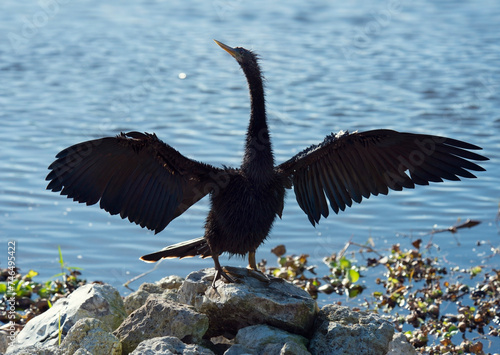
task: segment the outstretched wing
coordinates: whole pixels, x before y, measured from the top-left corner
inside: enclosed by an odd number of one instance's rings
[[[161,141],[153,134],[130,132],[116,137],[108,137],[80,143],[63,150],[56,156],[56,160],[48,168],[52,170],[45,179],[51,181],[46,188],[55,192],[61,191],[61,195],[66,195],[76,201],[92,205],[100,201],[100,207],[113,215],[117,214],[157,233],[164,229],[170,222],[207,194],[224,174],[224,170],[186,158],[176,150]]]
[[[437,136],[396,132],[391,130],[373,130],[366,132],[349,134],[348,132],[327,136],[323,142],[317,145],[313,145],[277,167],[278,171],[292,181],[298,204],[307,215],[312,224],[318,223],[322,215],[327,218],[329,212],[327,198],[335,213],[352,205],[352,201],[360,203],[363,197],[367,198],[371,195],[388,194],[388,188],[399,191],[405,188],[414,188],[415,184],[427,185],[431,182],[441,182],[445,179],[450,180],[460,180],[459,177],[476,178],[467,170],[478,171],[485,170],[469,160],[485,161],[489,159],[469,151],[482,148],[462,141]]]

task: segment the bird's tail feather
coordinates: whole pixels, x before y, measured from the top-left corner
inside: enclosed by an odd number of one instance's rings
[[[142,256],[140,259],[147,262],[155,262],[161,259],[166,258],[176,258],[193,257],[197,255],[201,256],[202,258],[209,257],[212,255],[210,248],[207,243],[206,239],[203,237],[198,238],[168,246],[161,250],[153,253]]]

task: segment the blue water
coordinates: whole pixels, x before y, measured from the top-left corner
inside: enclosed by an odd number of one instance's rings
[[[451,264],[499,266],[499,256],[485,258],[491,254],[488,246],[476,247],[478,239],[499,247],[499,227],[495,222],[500,200],[500,68],[500,3],[496,1],[400,1],[291,1],[276,3],[261,1],[105,1],[3,1],[0,5],[0,236],[0,267],[6,267],[7,241],[17,241],[16,261],[21,270],[37,269],[41,281],[59,272],[57,245],[61,246],[66,264],[83,268],[86,279],[107,281],[126,293],[121,284],[152,267],[137,258],[172,243],[201,236],[208,201],[201,201],[157,235],[94,207],[87,207],[45,190],[47,167],[61,149],[78,142],[131,130],[153,132],[188,157],[213,164],[240,165],[249,106],[246,82],[236,62],[211,40],[217,39],[233,46],[243,46],[259,52],[266,80],[269,120],[278,164],[333,131],[383,128],[449,136],[482,146],[490,161],[483,163],[488,172],[478,173],[478,179],[437,184],[366,200],[338,216],[332,215],[314,229],[295,201],[294,193],[288,193],[283,219],[276,222],[269,241],[258,250],[257,258],[275,262],[270,248],[285,243],[290,254],[310,253],[310,264],[322,265],[322,258],[340,250],[349,238],[362,244],[372,237],[379,251],[399,242],[409,246],[408,235],[430,239],[423,234],[435,228],[444,228],[469,218],[482,221],[478,227],[434,236],[434,241],[441,246],[441,253]],[[187,275],[191,271],[212,265],[211,259],[168,260],[141,281],[155,281],[167,274]],[[245,260],[224,258],[222,264],[245,266]],[[327,274],[327,267],[320,267],[320,273]]]

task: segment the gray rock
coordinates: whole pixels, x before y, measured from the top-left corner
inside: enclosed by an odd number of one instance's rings
[[[173,276],[167,276],[156,282],[157,286],[158,285],[164,289],[172,289],[176,290],[180,288],[185,279],[179,276],[171,275]]]
[[[63,338],[77,321],[83,318],[97,318],[103,322],[103,326],[106,330],[111,331],[117,328],[121,323],[126,315],[121,297],[116,289],[109,285],[95,284],[88,284],[80,287],[66,298],[59,299],[50,309],[29,321],[21,332],[16,337],[15,344],[10,346],[8,350],[13,351],[21,346],[26,347],[32,345],[41,345],[46,346],[58,344],[59,330]]]
[[[34,345],[28,345],[26,346],[22,345],[18,347],[14,348],[9,348],[5,355],[64,355],[61,349],[59,349],[57,345],[49,345],[49,346],[41,344],[36,344]]]
[[[164,290],[161,286],[156,284],[157,283],[144,283],[140,285],[139,290],[141,290],[151,294],[161,294]]]
[[[303,346],[294,342],[286,342],[281,348],[279,354],[282,355],[310,355],[312,354],[308,351],[303,349]],[[264,350],[265,354],[267,348],[264,349]]]
[[[152,294],[157,294],[162,295],[162,298],[177,302],[177,289],[181,286],[184,279],[178,276],[168,276],[154,283],[145,283],[141,284],[138,290],[125,297],[124,304],[127,314],[131,314],[131,313],[144,305],[148,297]]]
[[[247,348],[242,345],[238,344],[234,344],[228,349],[224,352],[224,355],[255,355],[257,354],[253,351]]]
[[[167,301],[180,303],[179,302],[178,299],[178,291],[174,289],[167,289],[161,294],[161,298]]]
[[[389,351],[389,346],[394,334],[394,327],[387,321],[375,314],[366,312],[357,312],[343,306],[327,305],[320,310],[315,325],[315,332],[311,340],[309,351],[313,354],[324,354],[332,355],[340,354],[347,355],[351,354],[356,355],[370,355],[385,354]]]
[[[166,336],[164,337],[158,337],[146,340],[140,343],[134,351],[129,354],[134,355],[177,355],[181,354],[192,355],[196,354],[201,355],[214,355],[214,353],[210,350],[198,345],[189,345],[185,344],[176,337]]]
[[[311,331],[318,308],[316,303],[307,292],[281,279],[271,277],[267,282],[262,280],[263,275],[257,273],[255,278],[247,269],[237,268],[231,268],[230,272],[236,272],[240,274],[238,283],[225,283],[222,279],[217,281],[215,290],[211,285],[215,271],[211,268],[191,273],[179,289],[178,296],[180,302],[192,305],[200,312],[206,314],[210,320],[210,327],[207,333],[209,337],[223,335],[229,338],[233,337],[239,329],[258,324],[267,324],[294,333],[306,335]]]
[[[66,354],[76,354],[79,350],[82,355],[86,352],[92,354],[101,354],[122,355],[122,347],[118,338],[112,334],[102,329],[104,325],[100,320],[93,318],[84,318],[77,321],[73,327],[70,330],[62,342],[61,347]]]
[[[79,349],[74,353],[72,354],[75,355],[94,355],[97,353],[92,353],[85,349],[81,348]]]
[[[207,315],[196,312],[192,307],[182,304],[165,300],[156,295],[151,295],[146,302],[146,304],[131,314],[127,318],[114,333],[120,339],[122,343],[124,353],[132,352],[143,340],[165,336],[173,336],[191,343],[195,343],[201,340],[208,328],[209,323]]]
[[[393,339],[389,345],[389,350],[387,355],[417,355],[418,353],[414,348],[409,342],[404,334],[397,331],[394,335]]]
[[[239,344],[236,344],[230,347],[223,355],[285,355],[304,355],[311,354],[306,350],[305,350],[303,345],[299,345],[293,342],[291,343],[280,344],[274,343],[265,345],[259,352],[247,348]]]
[[[260,354],[267,354],[271,355],[276,354],[283,354],[306,355],[310,354],[307,349],[308,340],[300,335],[292,334],[282,330],[266,325],[254,325],[239,330],[235,338],[235,344],[239,345],[251,351],[251,353]]]
[[[123,301],[124,303],[124,307],[127,314],[129,315],[133,312],[141,307],[145,304],[147,299],[151,294],[151,293],[142,289],[141,289],[144,284],[142,284],[138,290],[126,296]]]
[[[9,333],[6,331],[4,331],[0,330],[0,354],[1,354],[5,353],[7,348],[9,344]]]
[[[96,355],[94,354],[93,354],[89,351],[81,348],[77,350],[73,355]]]

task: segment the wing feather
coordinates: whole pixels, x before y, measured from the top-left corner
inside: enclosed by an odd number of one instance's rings
[[[346,189],[346,182],[344,177],[337,165],[331,165],[326,162],[325,167],[329,173],[330,179],[335,185],[336,189],[338,193],[338,197],[336,199],[339,203],[339,207],[342,211],[345,210],[346,206],[350,207],[352,203],[351,199]]]
[[[216,186],[218,182],[214,177],[220,178],[225,174],[225,170],[195,161],[185,157],[173,148],[159,140],[154,134],[130,132],[116,137],[108,137],[80,143],[63,150],[56,156],[56,160],[49,166],[50,171],[46,178],[49,182],[47,189],[54,191],[80,202],[90,205],[99,203],[100,207],[112,214],[117,214],[143,227],[153,230],[157,233],[164,229],[170,222],[211,191],[212,186]]]
[[[320,181],[321,177],[317,165],[312,165],[310,171],[311,179],[313,183],[312,187],[314,191],[316,203],[315,205],[316,209],[315,218],[317,224],[322,214],[324,218],[328,217],[329,211],[328,205],[324,194],[322,190],[323,186]]]
[[[311,146],[277,167],[276,170],[284,176],[284,181],[292,181],[298,203],[313,225],[319,222],[320,218],[328,216],[327,199],[335,213],[352,205],[352,201],[359,202],[372,195],[387,194],[390,189],[399,191],[405,188],[413,188],[417,185],[427,185],[431,182],[441,182],[445,180],[460,180],[460,177],[476,178],[470,171],[485,171],[482,167],[471,161],[484,161],[489,159],[470,150],[480,150],[482,148],[463,141],[437,136],[396,132],[391,130],[375,130],[366,132],[350,134],[346,132],[327,136],[321,144]]]
[[[326,194],[330,203],[331,208],[333,209],[337,215],[340,207],[343,211],[345,209],[345,205],[341,199],[339,198],[339,194],[337,189],[333,182],[333,179],[330,178],[329,171],[328,167],[323,167],[322,172],[323,170],[323,179],[322,181],[324,188]]]

